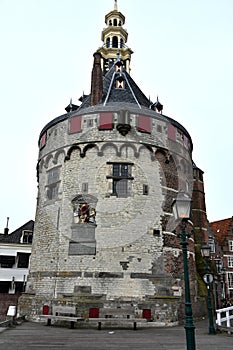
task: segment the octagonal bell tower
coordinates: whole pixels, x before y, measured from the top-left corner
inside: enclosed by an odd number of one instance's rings
[[[117,0],[115,0],[114,5],[114,10],[108,13],[105,17],[105,23],[107,27],[103,29],[101,38],[103,42],[103,46],[97,50],[101,53],[102,59],[102,69],[104,75],[108,71],[112,64],[116,59],[119,53],[121,56],[121,58],[124,63],[127,72],[130,73],[130,66],[131,54],[134,52],[126,46],[126,44],[128,37],[128,32],[122,27],[125,23],[125,17],[122,13],[118,11]]]
[[[61,304],[76,305],[80,314],[87,318],[91,308],[121,307],[131,305],[139,318],[145,316],[145,310],[149,310],[149,318],[160,324],[178,322],[181,302],[183,297],[182,288],[182,256],[180,244],[173,232],[175,226],[171,205],[179,191],[192,195],[193,168],[192,157],[192,140],[186,129],[175,120],[162,114],[162,106],[158,100],[153,103],[144,94],[129,74],[132,50],[125,46],[128,35],[123,26],[126,18],[119,12],[115,1],[113,10],[105,16],[106,27],[101,34],[105,45],[95,52],[91,81],[91,94],[83,96],[81,106],[70,105],[66,113],[50,121],[42,130],[39,137],[39,154],[37,167],[38,181],[38,196],[30,270],[26,292],[20,301],[20,312],[35,320],[39,320],[43,305],[51,306]],[[195,259],[193,239],[189,238],[189,250],[191,287],[192,297],[195,293]]]

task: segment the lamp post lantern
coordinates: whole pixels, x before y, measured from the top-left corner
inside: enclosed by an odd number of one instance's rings
[[[207,304],[209,320],[209,334],[212,335],[216,334],[215,327],[214,329],[213,315],[213,311],[212,306],[210,289],[210,285],[213,281],[213,277],[212,274],[209,273],[209,268],[210,250],[210,246],[205,244],[201,246],[201,252],[202,256],[204,259],[205,263],[206,273],[204,277],[204,280],[207,286]]]
[[[184,326],[186,334],[186,344],[187,350],[196,350],[195,341],[195,327],[193,323],[193,319],[191,299],[190,294],[189,273],[188,266],[187,247],[188,243],[186,239],[191,235],[186,233],[186,225],[190,216],[191,201],[190,197],[189,197],[184,194],[178,194],[177,198],[173,203],[173,213],[176,220],[181,220],[180,229],[181,227],[181,233],[177,234],[177,237],[182,238],[180,243],[182,247],[183,259],[184,276],[185,290],[185,326]]]

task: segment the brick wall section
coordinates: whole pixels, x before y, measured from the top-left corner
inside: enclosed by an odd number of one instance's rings
[[[102,98],[103,88],[103,82],[101,64],[101,54],[97,52],[94,55],[94,61],[92,73],[91,88],[91,106],[97,105],[101,99]]]

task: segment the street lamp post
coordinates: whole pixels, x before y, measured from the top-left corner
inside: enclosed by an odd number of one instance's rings
[[[209,334],[212,335],[216,334],[215,327],[214,329],[213,315],[213,311],[212,306],[210,289],[210,285],[213,281],[213,277],[212,274],[209,273],[209,266],[210,250],[210,246],[208,245],[202,245],[201,248],[202,257],[204,258],[205,263],[206,273],[204,277],[204,280],[207,286],[207,303],[209,322]]]
[[[181,220],[180,229],[181,227],[181,233],[177,234],[178,237],[182,239],[180,243],[182,247],[183,259],[184,276],[185,290],[185,326],[184,326],[186,334],[186,344],[187,350],[196,350],[195,341],[195,327],[193,323],[193,319],[191,299],[190,295],[189,274],[188,265],[187,246],[188,244],[187,239],[190,235],[186,233],[186,225],[189,218],[190,217],[191,199],[185,195],[179,194],[177,198],[173,203],[173,213],[176,220]]]

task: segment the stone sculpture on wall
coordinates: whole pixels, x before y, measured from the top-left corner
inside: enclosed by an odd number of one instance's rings
[[[96,223],[95,219],[96,213],[94,206],[96,206],[97,198],[91,195],[87,194],[88,195],[79,194],[72,200],[73,212],[73,222],[71,226],[72,233],[71,234],[71,239],[69,245],[69,255],[96,255],[96,246],[95,233]]]
[[[79,203],[74,209],[74,223],[95,223],[95,218],[96,212],[94,208],[92,207],[87,203]]]

